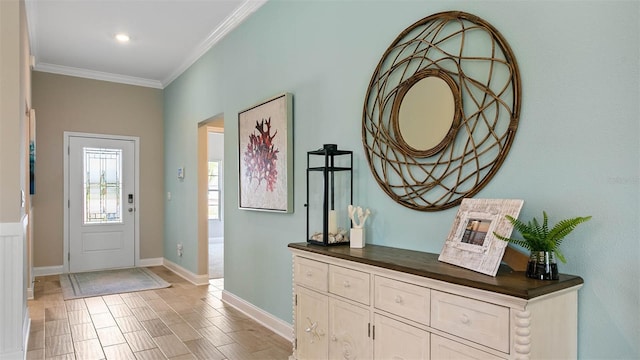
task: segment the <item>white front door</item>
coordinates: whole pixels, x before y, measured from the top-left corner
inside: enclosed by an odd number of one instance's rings
[[[135,266],[135,215],[137,199],[135,192],[135,147],[134,140],[77,136],[68,136],[68,183],[69,231],[68,256],[69,272],[79,272],[103,269],[130,267]]]

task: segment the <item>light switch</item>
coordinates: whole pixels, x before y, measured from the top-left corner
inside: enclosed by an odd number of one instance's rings
[[[170,200],[171,202],[172,196],[171,192],[167,192],[167,199],[169,202]]]

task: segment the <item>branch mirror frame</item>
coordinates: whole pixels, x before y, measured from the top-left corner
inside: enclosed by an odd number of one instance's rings
[[[463,198],[473,197],[489,182],[501,166],[509,151],[518,127],[521,97],[521,86],[518,66],[513,52],[501,34],[487,22],[474,15],[458,11],[448,11],[429,16],[415,23],[403,31],[386,50],[373,74],[367,93],[363,110],[362,139],[370,169],[379,185],[393,200],[406,207],[421,211],[439,211],[459,205]]]

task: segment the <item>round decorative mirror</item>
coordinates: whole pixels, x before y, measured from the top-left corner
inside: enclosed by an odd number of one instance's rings
[[[459,123],[459,104],[460,100],[457,87],[454,80],[444,72],[431,69],[427,69],[417,73],[402,85],[394,101],[391,114],[391,121],[398,138],[399,146],[411,155],[421,157],[433,155],[447,145],[451,140]]]
[[[385,52],[373,74],[366,96],[363,113],[363,143],[370,168],[376,180],[383,190],[398,203],[410,208],[423,211],[435,211],[449,208],[478,193],[498,171],[510,148],[518,125],[521,91],[519,72],[515,58],[507,42],[495,28],[476,16],[462,12],[452,11],[432,15],[417,22],[402,32]]]

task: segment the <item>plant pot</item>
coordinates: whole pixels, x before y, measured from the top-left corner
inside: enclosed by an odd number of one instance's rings
[[[559,280],[559,275],[555,256],[553,252],[539,251],[532,251],[527,265],[526,276],[530,278],[542,280]]]

